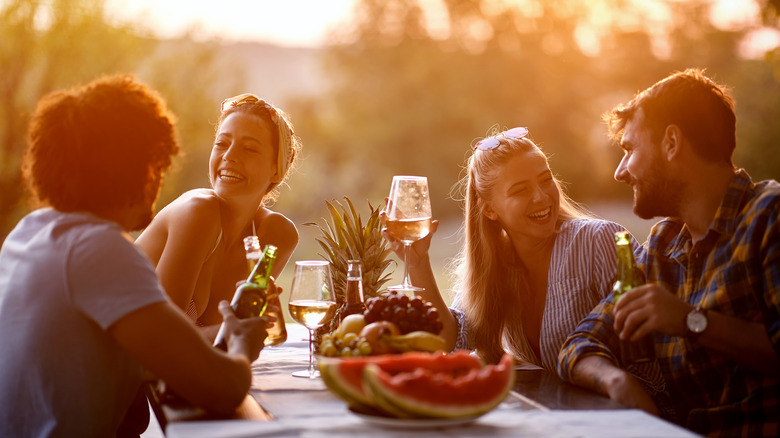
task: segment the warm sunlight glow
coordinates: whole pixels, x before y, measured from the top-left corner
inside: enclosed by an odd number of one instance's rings
[[[329,31],[337,27],[349,18],[356,0],[286,0],[282,1],[266,0],[226,0],[218,2],[210,0],[108,0],[107,9],[119,21],[135,21],[156,35],[163,37],[177,36],[189,31],[197,39],[219,38],[229,40],[243,40],[264,41],[289,46],[317,46],[323,44]]]
[[[188,34],[199,40],[211,39],[263,41],[286,46],[322,46],[331,32],[343,30],[350,25],[354,8],[361,0],[227,0],[217,3],[210,0],[107,0],[107,9],[117,22],[135,22],[154,35],[165,38]],[[606,40],[616,28],[622,31],[643,30],[651,35],[652,50],[657,57],[669,57],[670,48],[667,33],[674,23],[673,6],[682,4],[690,0],[626,0],[619,9],[614,0],[600,0],[556,2],[554,10],[542,0],[489,0],[482,5],[482,13],[491,16],[499,15],[511,9],[517,12],[516,28],[521,32],[527,31],[534,32],[537,19],[552,11],[562,17],[580,17],[574,34],[577,44],[586,55],[598,56]],[[760,9],[757,0],[709,0],[712,24],[722,29],[731,29],[758,24]],[[449,16],[443,0],[417,0],[423,12],[429,35],[436,39],[446,39],[451,36]],[[778,31],[763,30],[749,34],[744,43],[742,53],[750,57],[778,45]],[[493,30],[484,21],[475,20],[466,26],[474,51],[479,51],[484,41],[493,35]],[[561,42],[552,38],[543,40],[545,50],[552,53],[559,51]]]
[[[717,27],[724,29],[736,28],[754,23],[759,19],[760,13],[760,9],[758,4],[754,2],[743,0],[719,0],[714,3],[712,8],[710,17],[713,24]]]

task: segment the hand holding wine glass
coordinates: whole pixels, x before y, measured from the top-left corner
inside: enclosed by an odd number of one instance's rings
[[[426,177],[412,176],[394,176],[391,187],[386,210],[387,217],[385,223],[387,232],[404,244],[404,263],[405,269],[402,284],[387,288],[391,290],[410,291],[420,291],[424,289],[412,285],[409,275],[408,257],[411,245],[429,234],[431,226],[431,210],[428,186]]]
[[[314,351],[313,335],[316,329],[326,324],[335,316],[337,305],[331,277],[329,262],[325,261],[297,261],[290,294],[289,311],[292,319],[306,327],[309,331],[309,341],[310,349],[308,369],[291,373],[296,377],[303,377],[314,378],[319,376],[319,372],[315,369],[313,357]]]
[[[411,270],[416,267],[427,261],[432,238],[438,228],[439,220],[432,220],[428,235],[416,241],[411,244],[409,254],[406,263]],[[381,211],[379,216],[383,227],[381,232],[383,237],[388,243],[390,248],[396,255],[399,259],[403,259],[405,246],[402,242],[389,232],[386,227],[387,215],[385,211]]]

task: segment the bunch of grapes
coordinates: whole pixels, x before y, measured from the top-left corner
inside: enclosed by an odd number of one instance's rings
[[[377,321],[390,321],[397,325],[401,333],[405,334],[415,331],[426,331],[438,335],[442,329],[442,324],[439,318],[438,310],[430,303],[417,296],[411,299],[402,293],[392,290],[388,295],[381,297],[372,297],[367,300],[364,315],[367,324]]]

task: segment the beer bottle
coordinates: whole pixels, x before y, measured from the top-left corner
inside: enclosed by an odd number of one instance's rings
[[[363,288],[362,281],[362,265],[360,260],[348,260],[345,291],[344,296],[344,301],[338,312],[338,321],[340,322],[347,316],[353,314],[362,314],[365,309]]]
[[[635,261],[630,243],[629,234],[627,231],[616,232],[617,266],[617,277],[613,287],[613,298],[615,303],[621,298],[622,294],[630,290],[643,284],[643,282],[638,274]],[[651,361],[655,359],[655,349],[652,335],[648,335],[638,341],[620,340],[620,359],[622,364],[626,365]]]
[[[260,316],[264,314],[269,302],[266,292],[271,271],[276,258],[277,247],[271,245],[267,245],[259,261],[254,267],[246,282],[240,285],[234,294],[231,305],[237,317],[241,319]],[[226,328],[223,321],[213,345],[223,350],[227,351],[227,346],[225,338],[225,332]],[[270,343],[267,338],[266,344]]]
[[[266,311],[267,314],[276,318],[273,326],[267,329],[267,337],[264,343],[267,346],[277,346],[283,344],[287,338],[287,334],[284,316],[282,312],[282,306],[278,295],[273,295],[268,298],[268,305],[274,309]],[[269,265],[266,278],[269,278],[271,274],[271,268]],[[276,258],[276,247],[271,245],[266,245],[274,247],[274,252],[273,257]],[[253,263],[248,252],[247,257],[250,264]]]

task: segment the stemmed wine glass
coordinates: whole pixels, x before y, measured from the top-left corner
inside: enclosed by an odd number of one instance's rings
[[[309,331],[309,345],[310,349],[308,370],[292,372],[292,376],[299,377],[316,378],[321,374],[315,368],[313,359],[314,351],[313,337],[315,330],[328,322],[335,315],[337,307],[330,271],[329,262],[325,261],[297,261],[291,288],[289,311],[292,319],[306,327]]]
[[[409,291],[420,291],[424,288],[413,286],[409,277],[408,256],[412,243],[428,235],[431,227],[431,210],[427,178],[418,176],[394,176],[392,182],[386,210],[387,218],[385,225],[389,233],[404,244],[404,276],[401,284],[389,287],[388,290]]]

